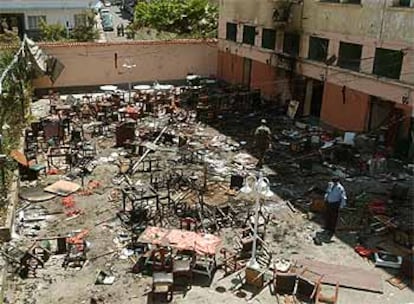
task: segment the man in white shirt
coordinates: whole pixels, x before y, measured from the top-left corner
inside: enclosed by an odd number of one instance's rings
[[[334,235],[337,223],[339,209],[345,207],[347,199],[345,188],[343,186],[340,182],[339,177],[334,176],[331,182],[328,183],[328,187],[326,191],[325,198],[325,229],[328,235],[327,235],[330,239]]]

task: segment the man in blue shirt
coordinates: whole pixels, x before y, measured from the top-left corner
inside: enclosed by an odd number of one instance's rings
[[[328,183],[328,187],[326,191],[325,198],[325,229],[327,233],[327,237],[331,238],[334,235],[337,223],[339,209],[345,207],[346,205],[347,198],[345,189],[341,183],[338,176],[334,176],[331,182]]]

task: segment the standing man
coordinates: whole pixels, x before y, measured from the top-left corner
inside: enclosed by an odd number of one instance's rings
[[[337,223],[339,209],[345,207],[347,198],[345,189],[341,183],[338,176],[333,176],[331,182],[328,183],[328,187],[326,191],[325,198],[325,229],[327,233],[327,237],[330,239],[334,235]]]
[[[124,25],[125,24],[121,23],[120,28],[120,33],[123,38],[125,33]]]
[[[258,162],[257,167],[260,168],[263,166],[264,157],[266,152],[269,150],[271,142],[271,132],[269,128],[266,124],[267,124],[266,120],[262,118],[261,123],[261,125],[256,129],[254,134],[255,136],[255,144],[256,148],[257,148],[259,161]]]

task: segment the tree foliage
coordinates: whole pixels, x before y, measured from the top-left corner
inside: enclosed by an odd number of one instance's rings
[[[153,28],[160,31],[170,32],[188,36],[201,37],[217,37],[217,31],[218,9],[216,5],[211,4],[209,0],[153,0],[149,1],[144,1],[140,2],[136,5],[133,25],[135,30],[143,28]]]
[[[75,40],[80,42],[84,42],[93,41],[99,37],[99,34],[95,26],[96,24],[95,19],[95,15],[93,11],[85,11],[83,13],[85,21],[81,24],[75,26],[71,33],[71,38]]]
[[[25,114],[30,102],[32,92],[30,83],[31,75],[30,65],[27,64],[25,57],[20,56],[17,62],[12,67],[2,83],[2,92],[0,95],[0,132],[3,136],[3,152],[7,152],[11,149],[16,147],[20,138],[22,128],[26,120]],[[12,51],[0,52],[0,73],[6,69],[13,59],[16,50]]]
[[[67,31],[63,25],[59,24],[48,24],[42,20],[41,24],[40,25],[42,40],[47,41],[61,41],[66,39],[67,38]]]
[[[0,44],[11,45],[18,45],[20,42],[19,36],[14,32],[10,31],[6,31],[2,34],[0,34]]]
[[[64,25],[58,24],[49,24],[42,22],[40,27],[43,41],[55,41],[74,40],[80,42],[84,42],[93,41],[99,37],[98,32],[95,26],[95,14],[91,11],[85,11],[78,17],[81,21],[83,18],[84,22],[77,24],[69,33]]]

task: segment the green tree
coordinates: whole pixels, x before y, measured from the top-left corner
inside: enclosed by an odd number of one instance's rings
[[[48,24],[42,20],[40,26],[41,32],[41,36],[43,41],[61,41],[66,39],[67,37],[67,31],[63,25],[59,24]]]
[[[84,22],[81,23],[75,26],[72,31],[71,36],[74,40],[81,42],[84,42],[93,41],[99,37],[99,34],[97,29],[96,28],[95,15],[93,11],[92,10],[85,11],[81,14],[84,16]]]
[[[19,36],[15,33],[11,31],[6,31],[2,34],[0,34],[0,46],[1,44],[10,45],[18,45],[20,42]]]
[[[133,29],[138,30],[146,27],[155,29],[159,31],[169,32],[178,34],[182,36],[201,37],[217,37],[218,8],[208,0],[153,0],[140,2],[136,5],[133,25]]]
[[[22,128],[26,120],[25,113],[31,99],[32,90],[31,89],[30,80],[31,72],[30,65],[28,65],[25,57],[20,56],[18,60],[11,68],[2,82],[2,92],[0,95],[0,132],[2,133],[4,141],[3,148],[5,153],[17,146],[21,135]],[[0,52],[0,75],[12,61],[16,50],[11,51]]]

